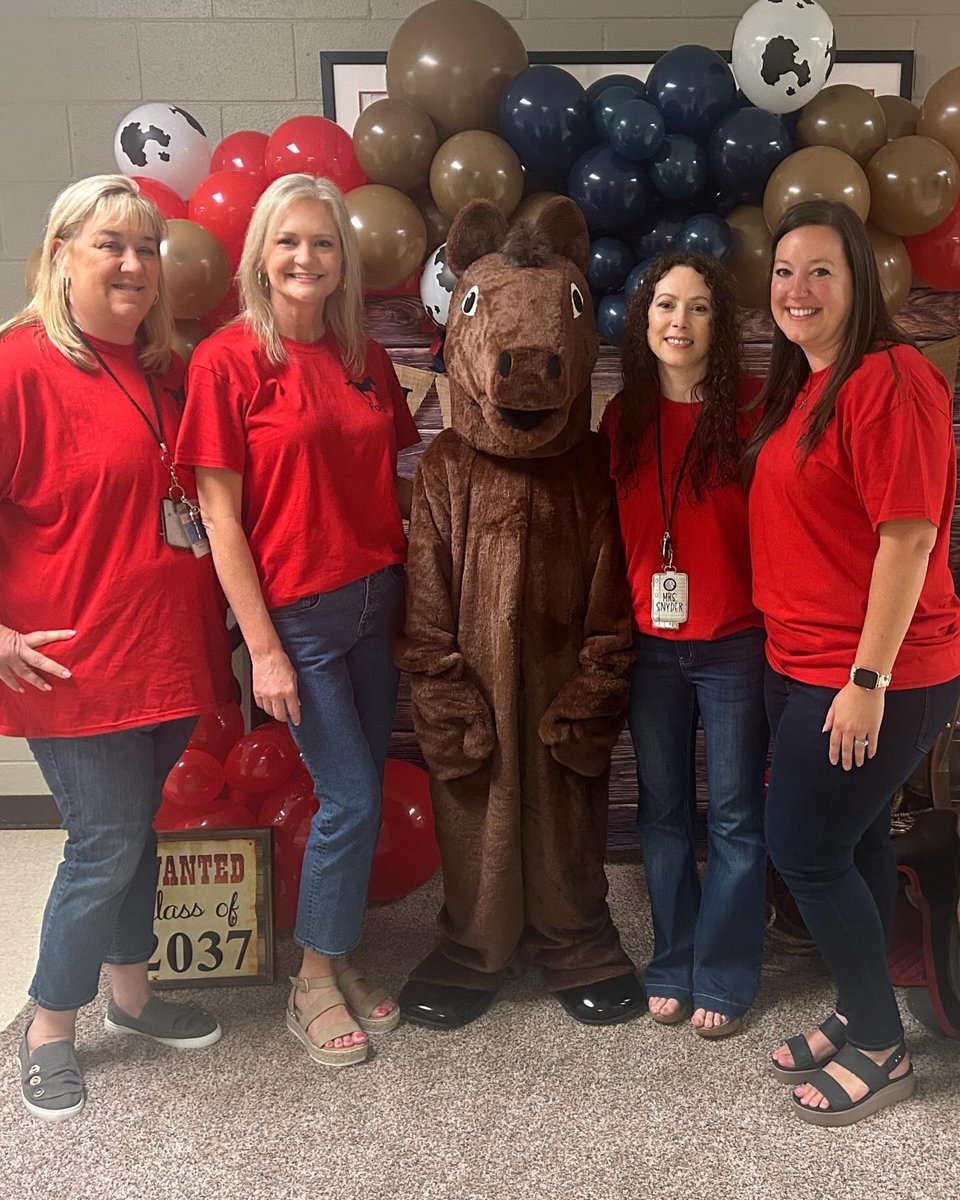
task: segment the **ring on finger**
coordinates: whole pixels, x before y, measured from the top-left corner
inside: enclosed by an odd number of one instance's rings
[[[853,739],[853,745],[866,747],[869,743],[869,738],[865,736],[861,738],[855,737]]]

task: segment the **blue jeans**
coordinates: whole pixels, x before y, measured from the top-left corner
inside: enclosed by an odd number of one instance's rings
[[[897,888],[895,855],[890,836],[890,802],[895,791],[907,779],[950,718],[960,693],[960,679],[932,687],[887,691],[876,755],[848,772],[828,762],[829,735],[821,730],[837,689],[804,684],[766,668],[766,700],[774,743],[765,825],[771,859],[792,893],[799,911],[837,985],[837,1009],[848,1019],[848,1040],[860,1049],[883,1050],[898,1043],[904,1034],[887,964],[886,945],[895,905]]]
[[[313,780],[321,806],[313,819],[304,855],[294,941],[325,956],[343,956],[360,940],[370,870],[380,826],[382,776],[393,724],[399,675],[392,658],[392,641],[403,576],[402,566],[392,566],[332,591],[309,596],[270,612],[279,638],[297,673],[302,724],[290,727]]]
[[[769,736],[763,703],[764,631],[751,628],[713,641],[677,641],[636,634],[628,717],[637,763],[638,787],[638,831],[650,898],[654,930],[654,953],[644,977],[648,996],[672,997],[733,1018],[743,1015],[755,999],[762,959],[765,921],[765,852],[763,840],[763,785]],[[707,864],[702,889],[695,860],[693,821],[695,810],[695,738],[699,718],[704,728],[709,796]]]
[[[80,737],[32,738],[28,742],[58,807],[67,836],[63,856],[48,899],[42,923],[37,968],[29,993],[40,1006],[55,1011],[75,1010],[95,999],[102,964],[128,965],[148,962],[156,946],[153,928],[157,876],[156,837],[151,822],[161,802],[164,781],[186,745],[197,719],[190,717],[121,731]]]

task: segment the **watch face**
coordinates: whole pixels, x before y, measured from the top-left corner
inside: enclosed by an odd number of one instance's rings
[[[868,689],[876,689],[880,678],[878,672],[863,668],[857,668],[854,672],[852,678],[854,683],[858,686]]]

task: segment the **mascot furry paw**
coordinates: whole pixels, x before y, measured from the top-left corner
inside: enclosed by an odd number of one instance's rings
[[[407,617],[398,662],[411,676],[414,723],[428,765],[446,890],[438,946],[414,972],[399,996],[403,1013],[420,1023],[448,1029],[478,1016],[502,982],[535,965],[572,1016],[591,1023],[610,1023],[636,1015],[643,1007],[642,991],[608,912],[604,867],[610,753],[624,723],[631,648],[631,613],[605,446],[590,430],[590,378],[599,346],[585,277],[589,238],[584,220],[573,201],[558,197],[545,206],[536,226],[521,221],[512,231],[494,205],[478,199],[461,210],[449,233],[446,258],[458,281],[451,303],[445,352],[453,422],[421,457],[415,484],[408,566]]]

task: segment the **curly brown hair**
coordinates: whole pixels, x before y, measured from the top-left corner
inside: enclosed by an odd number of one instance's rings
[[[648,315],[657,284],[675,267],[685,266],[697,271],[709,288],[713,310],[712,333],[704,378],[695,386],[695,395],[704,403],[694,430],[688,481],[692,495],[699,501],[708,489],[729,482],[737,476],[743,443],[737,432],[737,412],[740,341],[740,322],[731,278],[718,260],[696,253],[672,252],[659,256],[644,273],[630,306],[622,359],[622,407],[615,437],[615,478],[624,493],[636,485],[635,477],[644,438],[656,417],[660,394],[658,360],[647,343]]]

